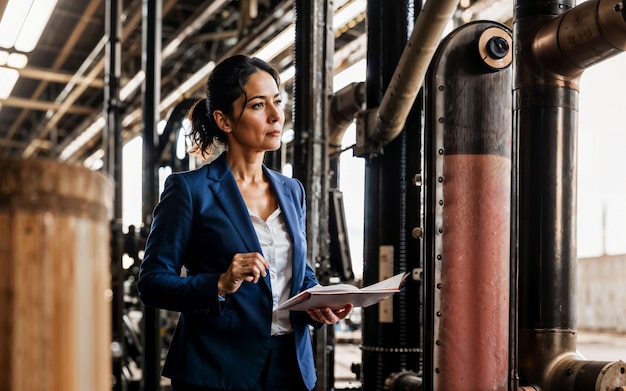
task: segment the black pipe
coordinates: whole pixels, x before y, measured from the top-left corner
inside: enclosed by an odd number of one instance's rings
[[[516,124],[519,131],[519,183],[520,187],[519,208],[520,219],[519,224],[520,288],[519,330],[575,330],[575,303],[574,299],[576,272],[576,194],[577,118],[578,92],[570,89],[538,86],[531,88],[520,88],[516,90]]]
[[[514,41],[516,45],[514,88],[514,136],[517,152],[514,158],[514,168],[517,197],[516,213],[517,247],[513,256],[518,262],[519,385],[537,387],[545,391],[560,390],[613,389],[626,384],[623,363],[593,362],[586,361],[576,353],[576,325],[575,290],[577,256],[576,249],[578,90],[580,77],[584,69],[623,50],[626,34],[626,25],[623,15],[624,4],[619,0],[595,0],[576,7],[573,1],[517,0],[514,9]]]
[[[514,139],[518,142],[514,171],[517,175],[517,259],[519,263],[518,322],[520,384],[538,384],[544,387],[548,382],[547,372],[551,362],[560,354],[575,351],[575,311],[574,292],[576,256],[575,237],[576,187],[577,124],[578,91],[553,82],[551,76],[545,76],[548,64],[535,65],[532,60],[532,43],[536,29],[546,21],[557,17],[574,6],[574,1],[549,2],[533,0],[517,0],[515,7],[514,41],[519,42],[515,60],[516,70],[514,85]]]
[[[295,133],[294,148],[293,176],[301,180],[305,188],[307,196],[307,257],[315,268],[317,277],[322,285],[328,285],[328,274],[325,269],[330,260],[328,223],[329,213],[329,203],[328,190],[329,186],[328,129],[329,98],[332,94],[332,69],[335,37],[327,27],[332,25],[333,10],[331,4],[324,0],[295,1],[295,77],[293,94],[294,100],[294,129]],[[315,390],[328,390],[334,386],[334,328],[323,328],[314,332],[314,342],[316,365],[319,379]]]
[[[414,229],[421,226],[421,187],[414,185],[413,178],[421,174],[422,93],[420,93],[400,135],[381,149],[382,154],[377,156],[367,156],[365,165],[364,258],[364,286],[380,281],[381,273],[390,274],[412,271],[420,267],[420,241],[412,235]],[[381,317],[381,304],[363,309],[362,332],[362,366],[361,371],[363,390],[383,390],[385,380],[390,374],[403,370],[419,371],[421,356],[420,296],[421,286],[417,281],[408,278],[401,292],[394,295],[386,317]],[[379,106],[411,34],[417,15],[422,8],[422,2],[407,0],[398,1],[378,0],[369,0],[367,4],[368,22],[366,104],[369,109]],[[386,259],[393,270],[381,271],[381,259]]]
[[[145,73],[145,79],[142,85],[143,156],[142,205],[142,211],[145,229],[149,229],[152,219],[152,211],[158,200],[158,178],[157,173],[158,167],[157,154],[158,144],[157,123],[160,118],[159,105],[160,101],[161,59],[161,41],[162,0],[143,0],[142,11],[143,20],[142,27],[142,68]],[[161,352],[160,319],[158,308],[143,307],[142,334],[142,390],[147,391],[160,390]]]
[[[106,60],[105,64],[104,115],[106,122],[102,135],[105,161],[103,170],[113,178],[114,184],[114,204],[111,225],[111,269],[112,309],[111,313],[112,327],[112,390],[117,391],[125,389],[125,382],[123,374],[123,364],[126,354],[123,332],[123,318],[124,275],[122,266],[123,246],[122,221],[122,149],[121,126],[122,106],[120,99],[121,51],[120,35],[121,31],[121,0],[108,0],[106,4],[106,30],[108,39],[105,50]]]

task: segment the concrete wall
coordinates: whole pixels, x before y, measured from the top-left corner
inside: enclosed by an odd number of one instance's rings
[[[576,300],[577,310],[577,329],[626,332],[626,254],[621,254],[578,259]]]

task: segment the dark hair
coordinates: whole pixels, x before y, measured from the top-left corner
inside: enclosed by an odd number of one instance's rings
[[[280,83],[277,70],[266,62],[258,58],[238,54],[227,58],[218,64],[209,75],[206,86],[206,98],[197,101],[191,108],[188,116],[192,125],[189,136],[191,141],[190,152],[198,153],[205,158],[211,155],[213,149],[228,145],[226,134],[218,127],[213,117],[213,111],[219,110],[229,117],[234,118],[234,101],[241,96],[245,96],[244,86],[252,74],[261,71],[269,73],[276,80],[277,87]]]

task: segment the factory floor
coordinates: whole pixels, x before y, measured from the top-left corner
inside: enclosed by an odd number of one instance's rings
[[[607,361],[626,361],[626,332],[602,332],[586,330],[578,330],[577,344],[578,348],[578,353],[588,360]],[[361,383],[357,380],[355,375],[351,370],[352,364],[361,362],[361,352],[359,347],[360,339],[360,331],[346,332],[336,331],[335,360],[334,374],[335,376],[335,390],[341,390],[361,387]]]
[[[361,331],[336,331],[335,357],[334,374],[335,379],[333,390],[337,391],[358,389],[361,387],[361,383],[352,371],[353,364],[360,364],[361,360],[360,340],[361,336]],[[626,332],[603,332],[587,330],[578,330],[578,353],[588,360],[607,361],[626,361]],[[169,381],[163,377],[162,390],[169,390]]]

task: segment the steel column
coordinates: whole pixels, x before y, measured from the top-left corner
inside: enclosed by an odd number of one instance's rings
[[[304,183],[307,195],[307,230],[308,253],[307,258],[317,272],[318,277],[323,285],[329,284],[320,273],[321,266],[329,263],[329,196],[328,117],[332,87],[334,43],[334,35],[332,26],[334,5],[331,0],[295,1],[296,17],[295,58],[294,105],[294,128],[295,132],[293,174]],[[316,390],[330,390],[334,385],[332,346],[334,342],[334,329],[325,327],[315,332],[316,365],[318,376]]]
[[[159,106],[160,101],[161,57],[162,0],[143,0],[142,7],[143,22],[142,27],[142,68],[146,75],[142,87],[143,136],[142,187],[142,212],[144,225],[149,228],[152,221],[152,211],[158,200],[158,171],[157,150],[159,142],[157,131],[157,123],[160,119]],[[158,308],[143,307],[142,336],[142,391],[153,391],[160,390],[161,352],[160,318]]]
[[[421,203],[419,181],[414,180],[421,175],[421,112],[422,94],[418,93],[412,110],[407,110],[407,121],[395,139],[383,147],[374,155],[365,155],[364,238],[364,284],[368,285],[399,272],[417,270],[420,265],[420,243],[412,234],[414,229],[420,226]],[[362,366],[361,373],[363,390],[384,390],[386,382],[400,372],[409,371],[415,374],[419,371],[421,354],[420,339],[420,284],[410,277],[404,284],[403,291],[382,303],[364,309],[362,324]],[[368,0],[368,29],[366,99],[367,109],[373,109],[379,105],[409,39],[418,12],[421,8],[421,1],[408,1]]]
[[[113,379],[112,390],[117,391],[125,389],[125,383],[122,371],[124,358],[126,354],[123,337],[123,284],[124,276],[122,266],[123,245],[122,224],[122,148],[123,144],[121,134],[122,105],[119,97],[120,91],[121,63],[121,25],[120,18],[122,7],[122,0],[107,0],[106,5],[106,31],[108,38],[105,49],[105,55],[106,59],[104,73],[105,82],[103,115],[106,122],[102,135],[104,154],[104,165],[103,170],[114,180],[114,195],[113,214],[111,224],[111,252],[112,328],[112,373]]]

